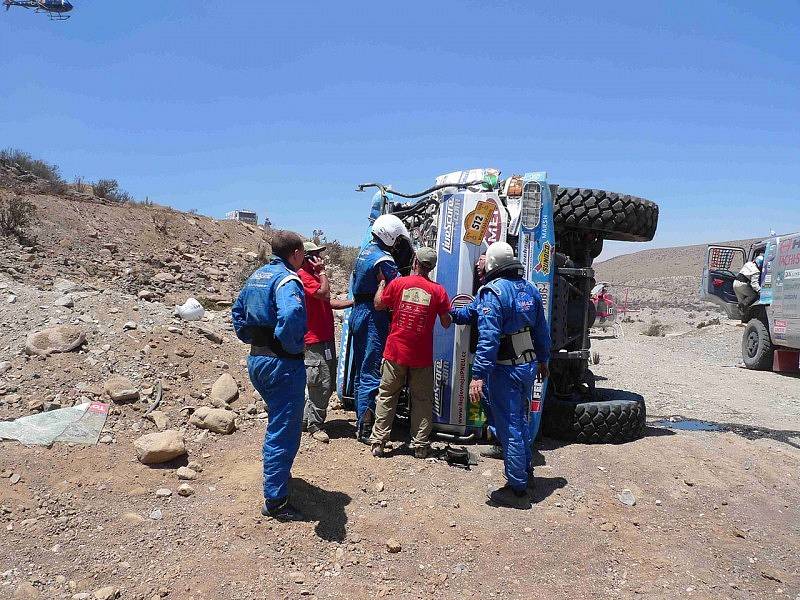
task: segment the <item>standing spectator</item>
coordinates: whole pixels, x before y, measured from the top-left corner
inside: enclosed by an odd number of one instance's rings
[[[323,429],[330,397],[333,391],[337,365],[333,310],[349,308],[353,301],[330,299],[330,284],[325,271],[325,264],[321,256],[327,247],[311,242],[305,242],[304,247],[306,259],[298,272],[302,282],[306,300],[307,330],[305,337],[305,361],[308,394],[303,418],[307,430],[315,440],[325,443],[329,443],[329,436]]]

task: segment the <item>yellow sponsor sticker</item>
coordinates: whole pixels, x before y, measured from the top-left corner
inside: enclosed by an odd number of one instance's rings
[[[475,245],[481,244],[491,221],[492,216],[497,206],[493,202],[479,201],[474,210],[467,214],[464,224],[465,233],[463,239],[466,242]]]

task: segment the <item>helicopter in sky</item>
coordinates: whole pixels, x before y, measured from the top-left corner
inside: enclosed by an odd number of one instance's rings
[[[73,5],[67,0],[2,0],[7,12],[13,6],[29,9],[33,9],[37,12],[43,12],[47,14],[51,20],[58,20],[62,21],[70,18],[69,12],[73,10]]]

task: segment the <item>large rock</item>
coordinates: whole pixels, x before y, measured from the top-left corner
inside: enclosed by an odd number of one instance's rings
[[[223,373],[212,386],[210,397],[227,403],[231,403],[238,398],[239,392],[237,384],[233,377],[228,373]]]
[[[192,415],[190,419],[190,423],[201,429],[206,429],[215,433],[228,434],[232,433],[236,430],[235,418],[236,414],[232,411],[223,409],[206,407],[199,407]]]
[[[156,464],[170,461],[186,454],[186,449],[183,437],[177,430],[168,430],[163,432],[147,434],[134,441],[138,460],[144,464]]]
[[[60,325],[36,332],[32,332],[28,334],[25,345],[25,351],[29,354],[46,356],[52,353],[63,352],[69,352],[79,348],[86,342],[86,334],[80,327],[68,325]]]
[[[139,388],[128,379],[120,376],[115,376],[105,382],[104,387],[104,393],[113,401],[117,403],[128,401],[139,400]]]

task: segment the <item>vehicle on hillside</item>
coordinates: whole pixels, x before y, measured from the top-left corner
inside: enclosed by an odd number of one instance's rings
[[[432,277],[446,287],[454,305],[470,303],[480,286],[476,262],[491,242],[505,241],[515,247],[528,279],[537,285],[543,298],[552,333],[553,347],[550,379],[537,386],[530,404],[532,423],[541,416],[544,435],[582,442],[622,442],[641,437],[645,422],[645,405],[641,396],[605,400],[596,394],[594,377],[588,367],[590,356],[589,330],[595,320],[596,312],[590,294],[595,284],[592,262],[601,253],[604,240],[649,241],[655,236],[658,218],[658,205],[642,198],[599,190],[561,187],[547,182],[545,173],[529,173],[500,180],[497,169],[473,169],[440,176],[433,187],[417,194],[404,194],[380,184],[363,184],[356,189],[376,188],[369,215],[370,226],[380,214],[395,214],[407,225],[414,247],[429,246],[437,249],[439,260]],[[484,435],[484,416],[479,405],[470,403],[468,389],[472,356],[478,336],[472,326],[454,326],[445,331],[437,324],[434,353],[435,363],[434,418],[437,434],[459,440],[478,439]],[[345,406],[352,406],[354,379],[350,350],[352,346],[345,316],[339,363],[338,393]],[[395,258],[401,270],[409,270],[413,253],[410,247],[397,252]],[[371,240],[371,229],[366,229],[363,244]]]
[[[788,235],[774,236],[753,243],[747,252],[741,247],[714,245],[708,246],[701,284],[700,294],[702,299],[722,307],[730,318],[740,319],[745,325],[742,343],[742,355],[744,364],[748,369],[763,370],[797,370],[800,363],[800,232]],[[754,260],[759,254],[764,257],[760,280],[761,290],[759,299],[743,311],[739,308],[733,287],[738,271],[745,262]]]
[[[258,219],[256,211],[246,210],[234,210],[226,213],[226,220],[233,220],[256,226],[258,225]]]

